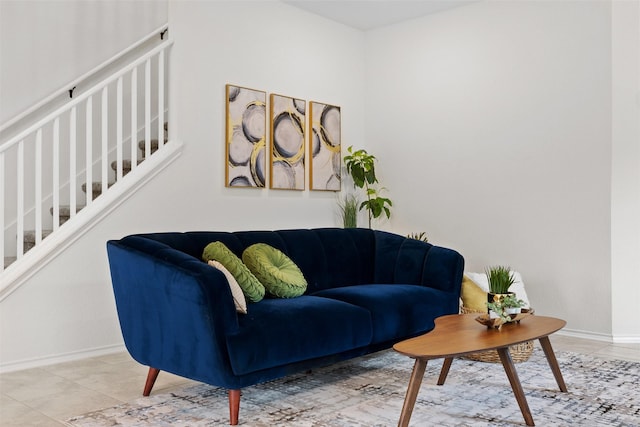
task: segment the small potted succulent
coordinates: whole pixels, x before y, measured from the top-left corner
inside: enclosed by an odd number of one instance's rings
[[[520,313],[525,304],[523,300],[517,298],[515,294],[511,293],[503,297],[487,303],[490,319],[500,318],[504,322],[509,322],[513,320],[512,315],[514,316]]]
[[[502,305],[506,313],[510,315],[515,314],[519,314],[522,310],[522,308],[525,304],[523,300],[517,298],[516,294],[510,294],[502,299]]]

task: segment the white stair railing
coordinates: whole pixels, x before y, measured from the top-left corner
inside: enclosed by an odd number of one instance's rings
[[[153,49],[9,139],[0,146],[0,270],[0,275],[5,269],[5,256],[20,261],[31,247],[39,245],[50,233],[55,233],[61,225],[62,209],[71,221],[79,209],[90,204],[126,174],[125,161],[130,160],[131,170],[164,144],[167,82],[165,69],[167,65],[166,57],[172,41],[164,41]],[[144,140],[143,153],[138,156],[140,138]],[[29,235],[32,241],[27,247],[24,242]],[[152,138],[157,139],[157,146],[152,146]],[[87,188],[84,195],[80,186]]]

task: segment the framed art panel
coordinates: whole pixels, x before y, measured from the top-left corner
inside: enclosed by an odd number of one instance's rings
[[[305,190],[305,136],[306,114],[306,101],[271,93],[270,97],[271,115],[271,172],[270,189],[284,189]]]
[[[265,187],[266,175],[266,92],[227,84],[226,89],[226,145],[225,156],[226,160],[225,177],[225,187],[251,187],[256,188]]]
[[[341,187],[341,112],[340,107],[311,101],[309,105],[311,128],[309,137],[310,153],[310,190],[340,191]]]

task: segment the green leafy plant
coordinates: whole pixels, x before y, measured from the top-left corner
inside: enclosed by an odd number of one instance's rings
[[[499,294],[504,294],[508,292],[508,290],[515,280],[511,272],[510,267],[500,266],[494,266],[486,269],[486,274],[488,279],[489,285],[489,289],[490,293]]]
[[[503,308],[520,308],[524,306],[525,304],[523,300],[517,298],[517,297],[514,293],[512,294],[508,294],[503,297],[500,301],[501,304]]]
[[[352,178],[355,187],[364,189],[366,198],[359,206],[359,210],[368,209],[368,223],[370,229],[372,218],[379,218],[383,213],[389,218],[391,214],[390,208],[392,204],[391,200],[380,196],[380,192],[385,188],[376,189],[375,184],[379,184],[376,176],[375,167],[376,157],[369,154],[366,150],[362,149],[354,151],[351,145],[347,150],[349,154],[344,157],[345,164],[347,171]]]
[[[428,238],[426,234],[427,233],[423,231],[423,232],[416,233],[418,232],[413,233],[409,233],[407,236],[407,238],[413,239],[425,242],[428,242]]]
[[[509,309],[515,308],[515,309],[523,307],[525,304],[523,300],[519,299],[513,294],[508,294],[496,299],[492,302],[488,302],[487,305],[488,309],[493,312],[505,322],[509,322],[513,320],[510,315]]]
[[[352,194],[347,194],[338,204],[342,218],[344,228],[353,228],[357,227],[358,204],[358,200],[356,196]]]

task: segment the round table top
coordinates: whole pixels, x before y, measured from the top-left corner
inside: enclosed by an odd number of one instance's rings
[[[399,342],[392,347],[400,353],[413,358],[430,359],[449,357],[455,357],[470,353],[506,347],[516,344],[545,337],[561,329],[566,325],[565,321],[560,319],[535,315],[527,316],[518,323],[513,322],[505,324],[499,329],[489,328],[475,320],[478,314],[454,314],[440,317],[435,320],[435,328],[426,334]]]

